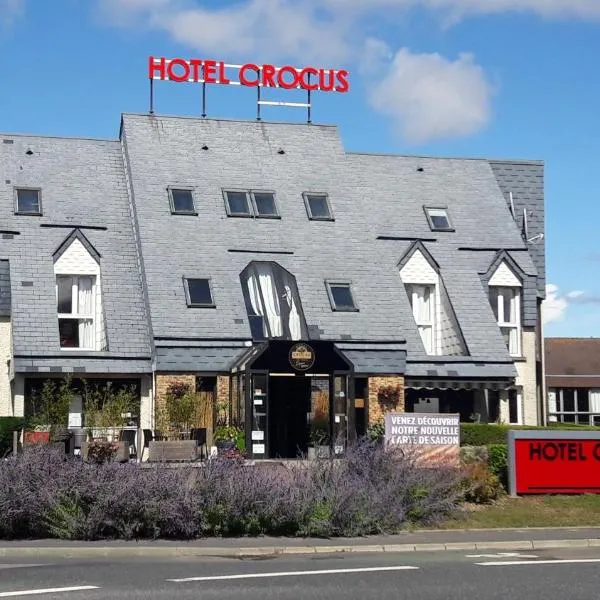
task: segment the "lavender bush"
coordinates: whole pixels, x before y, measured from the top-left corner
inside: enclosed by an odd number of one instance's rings
[[[454,468],[425,468],[418,466],[413,457],[386,451],[382,445],[362,442],[350,447],[344,460],[320,459],[291,466],[249,465],[240,458],[211,459],[205,467],[173,469],[160,465],[145,469],[136,464],[89,464],[70,458],[49,446],[32,447],[18,456],[0,462],[0,538],[47,537],[88,540],[112,538],[129,539],[152,538],[192,539],[203,536],[247,535],[350,536],[396,532],[412,523],[436,523],[457,510],[462,489],[460,475]]]

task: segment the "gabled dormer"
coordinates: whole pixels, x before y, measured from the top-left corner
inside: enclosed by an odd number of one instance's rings
[[[83,350],[96,351],[108,349],[108,343],[102,305],[100,255],[82,232],[78,229],[74,229],[53,254],[56,286],[57,312],[60,350]]]
[[[426,353],[432,355],[466,355],[467,351],[465,342],[441,276],[439,266],[421,241],[414,242],[398,265],[400,276],[404,285],[416,324]]]

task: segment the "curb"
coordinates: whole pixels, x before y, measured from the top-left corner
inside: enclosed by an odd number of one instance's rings
[[[566,540],[504,541],[405,544],[367,545],[295,546],[289,547],[281,546],[238,548],[224,547],[208,547],[164,546],[160,547],[144,546],[119,547],[101,546],[90,547],[82,546],[47,547],[0,547],[0,557],[8,558],[27,557],[97,558],[138,557],[150,558],[173,557],[225,557],[240,558],[244,557],[346,553],[394,553],[472,551],[489,550],[539,550],[569,548],[600,548],[600,539],[567,539]]]

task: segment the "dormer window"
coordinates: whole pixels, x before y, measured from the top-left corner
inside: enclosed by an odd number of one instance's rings
[[[435,302],[435,285],[425,285],[407,284],[406,288],[414,318],[422,341],[427,354],[436,354]]]
[[[96,302],[95,297],[95,276],[75,276],[57,275],[56,280],[57,308],[59,328],[60,348],[68,348],[92,350],[96,350],[95,331]]]
[[[425,207],[425,211],[431,231],[454,231],[446,208],[440,207]]]
[[[38,188],[16,188],[15,211],[16,214],[25,215],[42,215],[41,202],[41,190]]]
[[[489,293],[491,306],[511,356],[521,356],[521,337],[520,314],[520,288],[516,287],[511,287],[489,286]]]
[[[191,189],[175,188],[169,188],[168,190],[171,210],[172,214],[197,215],[195,208],[193,195]]]

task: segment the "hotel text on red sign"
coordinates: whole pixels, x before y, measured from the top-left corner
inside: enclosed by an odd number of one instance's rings
[[[234,85],[240,85],[248,87],[268,87],[288,89],[303,89],[307,91],[317,91],[346,93],[349,89],[349,74],[347,70],[326,69],[309,66],[301,68],[290,66],[277,67],[270,64],[256,64],[230,65],[221,61],[191,58],[167,58],[150,56],[148,66],[149,79],[166,80],[177,82],[208,83]]]
[[[509,437],[509,477],[512,494],[586,493],[600,493],[600,435],[596,432],[575,432],[562,430],[553,432],[539,431],[511,431]]]

